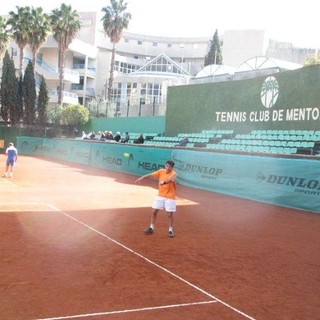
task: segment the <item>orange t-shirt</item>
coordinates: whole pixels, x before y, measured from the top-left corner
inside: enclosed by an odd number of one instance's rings
[[[164,197],[170,199],[175,199],[176,193],[176,184],[175,180],[165,184],[160,184],[159,182],[159,189],[158,196]],[[168,172],[167,174],[165,169],[160,169],[152,173],[152,177],[156,178],[160,181],[166,180],[176,174],[173,170],[169,173]]]

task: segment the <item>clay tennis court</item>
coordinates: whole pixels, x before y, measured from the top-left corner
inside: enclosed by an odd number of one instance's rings
[[[188,188],[178,185],[177,212],[175,216],[175,238],[171,239],[167,236],[167,221],[165,213],[160,213],[154,235],[146,236],[143,231],[149,224],[152,201],[157,192],[156,181],[146,179],[140,184],[133,184],[137,177],[74,164],[24,156],[20,156],[13,178],[0,178],[0,318],[7,320],[55,319],[126,320],[156,319],[161,320],[191,320],[300,319],[320,319],[320,216],[313,213],[269,205],[213,193]],[[1,154],[0,159],[4,169],[5,157]]]

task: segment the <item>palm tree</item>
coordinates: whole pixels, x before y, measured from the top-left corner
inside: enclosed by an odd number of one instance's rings
[[[7,45],[9,41],[10,37],[9,33],[7,29],[7,23],[6,19],[1,16],[0,17],[0,58],[1,58],[3,53],[6,51]]]
[[[32,53],[32,60],[33,68],[35,68],[36,56],[37,53],[42,44],[46,41],[48,34],[51,30],[51,26],[50,22],[49,17],[46,13],[44,13],[42,8],[38,7],[39,8],[35,8],[31,7],[31,13],[28,37],[28,43],[31,49]]]
[[[81,29],[81,23],[79,18],[79,14],[69,6],[63,3],[60,7],[60,9],[56,9],[52,10],[51,19],[51,23],[54,39],[58,42],[59,55],[58,59],[59,73],[58,103],[61,106],[63,102],[64,80],[65,57],[68,47],[75,37],[77,32]]]
[[[28,38],[29,22],[31,18],[30,11],[30,7],[22,7],[16,6],[17,10],[17,13],[13,12],[15,11],[10,11],[9,14],[10,16],[7,22],[7,24],[11,26],[11,31],[13,39],[14,39],[18,46],[20,51],[20,67],[19,65],[20,72],[20,76],[22,75],[23,65],[23,51],[28,42]]]
[[[123,29],[128,28],[129,22],[131,19],[131,14],[125,11],[127,8],[127,3],[124,3],[124,0],[119,0],[119,2],[116,0],[110,0],[111,6],[103,7],[101,11],[105,13],[101,20],[103,23],[103,27],[105,32],[108,36],[113,45],[112,52],[110,70],[110,75],[108,85],[108,100],[110,104],[112,92],[113,82],[113,74],[115,62],[115,55],[116,53],[115,44],[119,42],[122,36]]]

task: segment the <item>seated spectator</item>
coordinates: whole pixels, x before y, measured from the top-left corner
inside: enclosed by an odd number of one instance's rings
[[[119,142],[121,138],[120,132],[116,132],[115,137],[114,135],[113,140],[116,140],[114,141]]]
[[[89,138],[89,139],[94,140],[96,135],[95,134],[94,130],[93,132],[88,134]]]
[[[140,133],[139,137],[134,140],[134,143],[139,144],[143,144],[144,142],[144,137],[142,133]]]
[[[99,131],[98,134],[97,133],[94,139],[96,140],[100,140],[101,138],[101,131]]]
[[[86,131],[82,131],[82,135],[81,139],[90,139],[86,136],[88,135],[84,132]]]
[[[120,141],[123,143],[128,143],[130,139],[128,132],[125,132],[125,137]]]
[[[187,146],[187,145],[189,142],[188,136],[187,135],[183,137],[179,143],[174,146],[183,146],[183,147]]]
[[[101,134],[100,141],[105,141],[106,139],[105,131],[104,133],[102,130]]]
[[[114,139],[113,138],[112,131],[107,131],[105,132],[106,136],[106,141],[110,141]]]

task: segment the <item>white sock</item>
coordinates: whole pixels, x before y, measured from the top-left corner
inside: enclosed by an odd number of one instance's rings
[[[169,231],[173,231],[173,228],[171,227],[169,227]]]
[[[150,224],[150,228],[154,229],[154,224]]]

